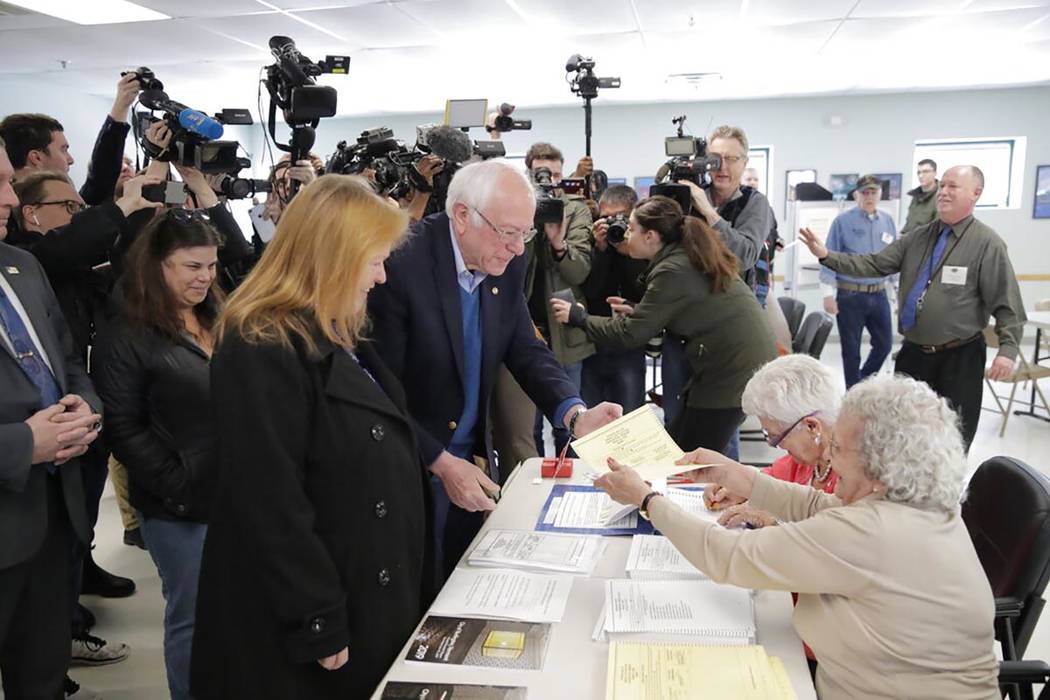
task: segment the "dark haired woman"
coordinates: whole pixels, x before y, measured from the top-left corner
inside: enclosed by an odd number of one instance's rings
[[[106,432],[115,457],[128,469],[131,503],[137,512],[143,537],[160,576],[166,603],[164,622],[164,651],[170,693],[173,700],[189,699],[189,667],[199,571],[215,477],[214,456],[215,439],[210,401],[209,361],[214,345],[213,329],[223,301],[215,279],[220,235],[200,210],[170,209],[149,224],[129,250],[120,284],[122,317],[108,330],[98,350],[94,377],[106,410]]]
[[[627,252],[633,258],[651,261],[645,276],[646,290],[640,302],[632,307],[617,305],[614,318],[589,316],[583,307],[555,299],[551,300],[558,321],[583,328],[592,342],[623,348],[641,347],[663,329],[683,338],[692,376],[686,386],[685,406],[672,427],[672,435],[684,451],[702,447],[722,451],[742,421],[741,394],[750,377],[759,367],[776,357],[775,339],[751,290],[739,277],[737,260],[716,231],[699,218],[684,215],[676,201],[657,195],[641,202],[632,212],[627,233]]]

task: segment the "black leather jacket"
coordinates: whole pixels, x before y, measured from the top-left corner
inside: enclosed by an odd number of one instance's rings
[[[215,432],[213,428],[208,355],[187,336],[174,341],[154,331],[132,326],[121,318],[107,328],[96,351],[94,380],[105,407],[107,441],[117,459],[128,468],[131,504],[148,517],[206,523],[215,483]]]

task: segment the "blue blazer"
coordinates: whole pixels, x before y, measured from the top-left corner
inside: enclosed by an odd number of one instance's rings
[[[368,300],[376,351],[405,387],[409,412],[416,424],[417,436],[424,462],[429,466],[450,443],[464,407],[464,348],[461,304],[448,215],[439,212],[415,224],[407,241],[387,262],[387,284],[374,287]],[[525,256],[518,256],[500,276],[487,276],[480,286],[482,326],[482,365],[478,423],[475,431],[478,453],[487,456],[492,473],[496,470],[488,421],[490,400],[499,366],[504,363],[534,403],[550,418],[564,400],[578,396],[578,391],[548,347],[538,338],[524,299]]]

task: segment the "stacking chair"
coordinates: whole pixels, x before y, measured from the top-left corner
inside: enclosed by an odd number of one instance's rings
[[[792,349],[793,353],[806,353],[819,360],[823,350],[834,324],[830,316],[820,311],[816,311],[811,313],[806,317],[793,340]]]
[[[968,495],[962,505],[962,515],[995,598],[995,635],[1002,648],[1002,657],[1006,663],[1022,660],[1045,603],[1043,594],[1050,577],[1050,480],[1025,463],[1008,457],[998,456],[986,460],[973,475],[968,486]],[[1011,698],[1031,697],[1031,689],[1012,684],[1039,676],[1041,662],[1020,664],[1005,663],[1001,671],[1000,681],[1010,692]]]
[[[796,337],[803,320],[806,306],[802,301],[789,297],[777,297],[787,324],[792,340]]]
[[[1050,406],[1038,383],[1039,379],[1050,377],[1050,367],[1041,365],[1031,365],[1022,353],[1018,353],[1018,365],[1009,377],[997,381],[1011,385],[1011,390],[1008,397],[998,394],[991,380],[986,377],[986,383],[998,407],[998,411],[1002,416],[1002,421],[999,436],[1003,437],[1014,404],[1016,392],[1019,384],[1026,384],[1030,381],[1045,410],[1050,416]],[[984,329],[985,340],[989,347],[998,348],[999,344],[998,336],[994,333],[994,327],[989,326]],[[1006,405],[1001,401],[1007,399]]]

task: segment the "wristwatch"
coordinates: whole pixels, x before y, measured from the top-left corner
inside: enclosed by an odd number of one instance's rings
[[[643,498],[643,499],[639,507],[639,513],[646,521],[651,520],[648,510],[649,503],[653,497],[663,495],[658,492],[652,491]]]

